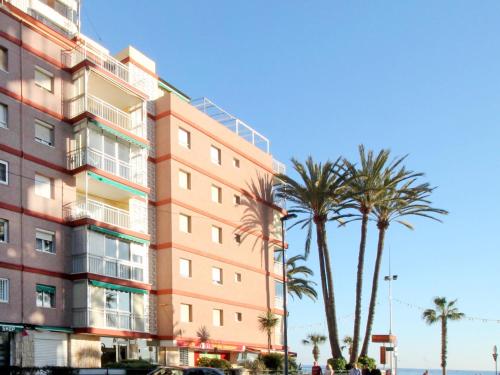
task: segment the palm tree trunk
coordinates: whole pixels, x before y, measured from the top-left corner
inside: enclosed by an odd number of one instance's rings
[[[361,234],[358,257],[357,277],[356,288],[355,310],[355,314],[353,338],[353,342],[352,351],[350,357],[350,364],[356,362],[358,356],[360,336],[361,314],[362,293],[363,281],[363,275],[364,263],[366,244],[367,230],[368,216],[368,212],[363,212],[361,230]]]
[[[442,338],[441,336],[442,344],[441,362],[442,370],[442,375],[446,375],[447,355],[447,318],[443,313],[442,322]]]
[[[387,225],[378,223],[379,234],[378,239],[377,252],[374,269],[371,294],[368,314],[365,333],[364,340],[360,356],[367,356],[370,342],[371,338],[371,334],[374,320],[377,296],[379,279],[380,269],[382,261],[382,257],[384,248],[385,234],[387,229]]]
[[[268,353],[271,353],[272,340],[271,339],[271,331],[268,330],[267,334],[268,342]]]

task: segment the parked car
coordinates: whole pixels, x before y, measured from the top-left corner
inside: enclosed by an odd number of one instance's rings
[[[161,366],[152,371],[147,374],[150,375],[224,375],[224,372],[221,370],[216,368],[202,367],[185,367]]]

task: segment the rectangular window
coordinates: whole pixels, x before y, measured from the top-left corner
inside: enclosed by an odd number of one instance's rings
[[[223,311],[219,309],[213,309],[212,316],[213,325],[216,326],[223,326]]]
[[[190,190],[191,188],[191,174],[185,171],[181,170],[179,170],[178,179],[179,177],[179,187],[183,189]]]
[[[235,158],[233,158],[233,166],[237,168],[239,168],[240,167],[240,163],[239,159]]]
[[[241,203],[241,198],[240,196],[235,194],[233,197],[233,204],[236,205],[240,205]]]
[[[9,173],[8,162],[1,160],[0,161],[0,184],[8,185],[8,175]]]
[[[2,279],[4,278],[0,279],[0,302],[4,303],[8,303],[9,301],[9,280],[7,279]]]
[[[36,287],[36,295],[37,297],[36,304],[38,307],[51,308],[55,308],[55,304],[56,288],[52,286],[37,284]]]
[[[40,229],[36,229],[36,250],[39,251],[55,254],[56,250],[55,245],[55,236],[54,232],[51,232]]]
[[[212,202],[218,203],[222,203],[222,190],[221,188],[214,185],[212,185],[211,188],[211,198]]]
[[[222,285],[223,281],[223,272],[221,268],[216,267],[212,267],[212,282],[216,284]]]
[[[0,70],[7,71],[8,71],[8,52],[7,48],[3,47],[0,47]]]
[[[35,194],[42,197],[51,199],[52,197],[53,184],[52,179],[44,176],[43,175],[35,174]]]
[[[191,143],[190,132],[187,131],[181,128],[179,128],[178,133],[178,139],[179,145],[189,149],[191,148]]]
[[[46,70],[42,68],[38,67],[35,67],[35,73],[34,75],[35,85],[46,90],[50,92],[53,92],[54,80],[54,75]]]
[[[216,226],[212,226],[211,232],[212,242],[217,243],[222,243],[222,228]]]
[[[187,233],[191,233],[191,217],[187,215],[183,214],[179,214],[179,230],[182,232]]]
[[[8,224],[9,224],[8,220],[2,219],[0,219],[0,243],[4,243],[8,242]]]
[[[187,348],[179,348],[179,355],[180,359],[179,360],[179,364],[182,366],[188,366],[189,364],[189,349]]]
[[[211,160],[214,164],[221,165],[221,150],[218,148],[214,146],[211,146],[210,152]]]
[[[45,145],[52,146],[54,146],[54,126],[39,120],[35,120],[35,141],[36,141]]]
[[[235,320],[238,322],[242,322],[242,313],[240,312],[236,312],[235,315]]]
[[[180,304],[180,318],[181,322],[192,322],[192,305],[188,304]]]
[[[237,272],[236,271],[234,276],[235,282],[241,282],[242,280],[242,274]]]
[[[179,268],[180,274],[182,277],[189,278],[192,276],[191,269],[191,260],[181,258],[179,261]]]
[[[241,242],[241,235],[239,234],[235,234],[234,237],[236,243],[240,244]]]
[[[8,109],[7,105],[0,103],[0,128],[8,128]]]

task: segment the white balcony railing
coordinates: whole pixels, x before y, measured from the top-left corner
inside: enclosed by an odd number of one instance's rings
[[[149,325],[148,318],[144,316],[126,312],[98,309],[82,308],[73,309],[73,327],[88,327],[134,331],[139,332],[149,332]]]
[[[133,133],[141,137],[145,137],[145,124],[141,121],[135,121],[132,115],[119,109],[104,101],[92,95],[81,95],[64,102],[64,110],[65,116],[71,119],[76,117],[85,112],[91,113],[125,130]]]
[[[113,258],[99,256],[91,254],[80,254],[73,256],[72,262],[73,273],[90,273],[117,278],[137,281],[140,282],[144,282],[144,268],[128,261],[125,261]]]
[[[84,165],[89,165],[138,184],[146,186],[146,174],[142,171],[137,170],[137,168],[133,168],[130,164],[91,148],[83,148],[81,149],[75,150],[68,153],[67,160],[68,169],[73,170]]]
[[[273,161],[272,168],[274,173],[279,174],[286,174],[286,168],[285,164],[275,159],[273,159]]]

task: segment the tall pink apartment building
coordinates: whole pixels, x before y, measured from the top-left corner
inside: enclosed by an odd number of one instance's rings
[[[283,171],[283,166],[272,158],[266,138],[207,99],[193,100],[157,75],[154,62],[131,46],[113,56],[102,46],[79,33],[79,0],[4,0],[0,2],[0,365],[98,367],[109,362],[142,358],[158,364],[195,365],[199,356],[217,356],[235,363],[267,349],[267,335],[259,329],[257,317],[270,310],[282,317],[282,270],[273,253],[280,248],[279,218],[283,211],[273,202],[271,191],[274,173]],[[272,350],[282,350],[280,327],[274,331]],[[199,330],[209,331],[210,340],[200,340]]]

